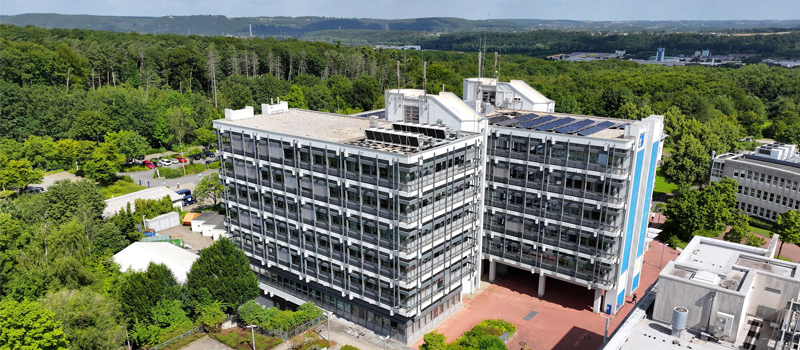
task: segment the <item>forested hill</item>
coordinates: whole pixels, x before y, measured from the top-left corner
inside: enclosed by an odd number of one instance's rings
[[[395,20],[317,17],[229,17],[217,15],[145,17],[72,15],[34,13],[0,17],[0,23],[22,26],[31,25],[47,28],[70,28],[162,34],[189,34],[221,36],[230,35],[242,36],[249,35],[249,28],[252,24],[253,35],[259,37],[273,36],[287,38],[327,30],[414,31],[429,33],[458,33],[479,31],[514,32],[544,29],[578,31],[611,32],[698,32],[719,31],[748,32],[758,28],[771,28],[754,30],[761,32],[767,32],[800,28],[800,20],[672,21],[589,21],[567,20],[511,19],[472,20],[441,17],[402,19]]]

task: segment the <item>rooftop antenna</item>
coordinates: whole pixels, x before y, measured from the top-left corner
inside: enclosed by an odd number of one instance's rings
[[[396,71],[397,79],[397,92],[400,93],[400,62],[398,58],[397,63],[397,67]]]
[[[496,52],[494,54],[494,75],[495,79],[498,79],[498,64],[499,54],[500,53]]]

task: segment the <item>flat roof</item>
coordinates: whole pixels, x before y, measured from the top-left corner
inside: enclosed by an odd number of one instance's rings
[[[120,265],[120,271],[124,272],[128,269],[141,272],[147,270],[150,263],[163,264],[169,268],[179,283],[185,283],[187,274],[194,262],[200,256],[189,251],[167,242],[135,242],[113,256],[113,260]]]
[[[168,195],[173,202],[182,200],[183,196],[179,195],[174,191],[164,186],[158,186],[145,189],[105,200],[106,206],[102,214],[104,218],[107,218],[115,215],[120,211],[126,209],[128,203],[131,203],[131,210],[135,211],[135,199],[155,200],[159,200]]]
[[[738,291],[749,273],[766,273],[790,279],[799,280],[798,271],[799,264],[779,260],[771,257],[772,250],[757,247],[753,247],[706,237],[696,236],[674,262],[661,272],[660,276],[669,276],[697,282],[703,282],[725,289]],[[708,276],[718,276],[713,282]]]
[[[370,123],[375,123],[375,126],[391,128],[391,123],[384,120],[313,111],[301,109],[289,109],[288,112],[268,115],[256,115],[250,118],[235,120],[220,119],[213,122],[224,125],[245,127],[292,136],[302,137],[316,140],[346,144],[353,141],[364,138],[364,130],[371,127]]]
[[[538,132],[549,132],[557,134],[574,135],[607,139],[620,139],[625,138],[625,127],[632,125],[642,126],[638,121],[632,120],[581,115],[553,112],[532,112],[498,108],[493,112],[486,115],[489,121],[490,126],[494,128],[503,128],[527,130]],[[560,121],[558,126],[550,130],[537,130],[538,127]],[[540,124],[536,124],[537,117],[547,121]],[[534,125],[528,126],[528,121]],[[521,120],[515,123],[514,119]],[[588,135],[582,134],[589,131]],[[553,118],[545,118],[549,116]]]

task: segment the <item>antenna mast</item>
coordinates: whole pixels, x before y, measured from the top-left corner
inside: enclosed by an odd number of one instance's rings
[[[497,52],[495,52],[494,57],[494,76],[496,80],[498,77],[498,65],[499,53]]]

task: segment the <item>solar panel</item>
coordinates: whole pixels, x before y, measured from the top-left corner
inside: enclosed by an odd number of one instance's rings
[[[594,123],[594,120],[584,119],[573,124],[565,126],[555,130],[557,132],[566,134],[569,133],[579,130],[590,125]]]
[[[501,122],[496,125],[503,126],[509,126],[524,122],[532,119],[538,117],[538,115],[536,114],[527,114],[525,115],[502,122]]]
[[[550,115],[546,116],[545,116],[531,120],[527,122],[517,125],[516,126],[520,128],[528,128],[545,123],[555,120],[557,117]]]
[[[606,121],[607,122],[602,122],[598,124],[583,130],[579,131],[577,134],[581,136],[587,136],[598,132],[606,129],[614,125],[614,124],[615,123]]]
[[[541,124],[533,128],[536,130],[542,131],[555,129],[573,122],[576,119],[572,118],[567,118],[559,119],[545,124]]]
[[[393,124],[393,130],[400,131],[408,131],[408,125],[398,123],[394,123],[396,124]]]

